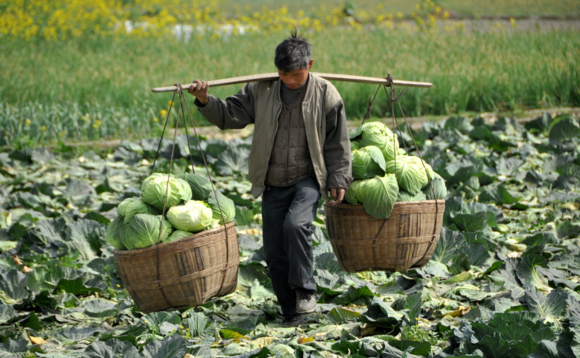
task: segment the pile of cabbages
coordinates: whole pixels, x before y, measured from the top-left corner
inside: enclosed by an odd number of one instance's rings
[[[347,202],[356,205],[362,204],[368,214],[381,219],[389,218],[396,202],[444,199],[447,194],[447,190],[443,178],[433,170],[431,166],[418,157],[410,155],[400,148],[397,136],[385,125],[380,122],[369,122],[363,124],[350,134],[352,155],[352,172],[355,179],[347,190],[345,196]],[[432,186],[428,183],[430,179]]]
[[[233,201],[218,191],[213,192],[211,182],[206,178],[197,174],[170,175],[159,173],[155,173],[145,179],[141,186],[142,198],[129,198],[120,203],[117,210],[119,215],[112,221],[107,230],[106,237],[109,243],[118,250],[129,250],[140,249],[161,243],[166,243],[181,239],[202,231],[218,227],[233,220],[235,216],[235,207]],[[165,217],[162,213],[166,195]]]

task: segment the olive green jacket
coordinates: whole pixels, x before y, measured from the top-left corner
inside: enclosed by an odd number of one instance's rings
[[[328,192],[329,188],[347,188],[351,181],[351,153],[343,101],[335,87],[329,82],[310,73],[306,93],[302,104],[302,108],[308,145],[316,177],[322,196],[329,200]],[[240,129],[251,123],[255,125],[251,152],[249,159],[249,177],[252,184],[252,193],[257,199],[266,188],[265,179],[278,126],[278,121],[282,108],[280,93],[281,80],[269,81],[248,83],[235,95],[229,97],[224,101],[210,95],[208,103],[203,107],[197,99],[195,103],[203,117],[221,129]]]

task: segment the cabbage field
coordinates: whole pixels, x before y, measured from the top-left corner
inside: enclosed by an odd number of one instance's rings
[[[444,224],[436,251],[426,267],[400,273],[368,272],[352,274],[342,271],[327,239],[322,206],[318,213],[314,232],[315,277],[320,297],[318,308],[299,328],[281,327],[277,303],[267,274],[261,242],[261,202],[252,198],[246,170],[251,138],[224,141],[203,138],[202,143],[218,188],[234,202],[241,262],[237,291],[195,308],[141,314],[125,290],[114,266],[113,249],[105,239],[108,224],[116,217],[118,203],[141,195],[140,185],[149,174],[159,138],[124,143],[111,152],[79,152],[62,144],[52,152],[45,149],[22,149],[0,154],[0,357],[182,357],[186,356],[295,357],[580,357],[580,124],[577,117],[544,115],[524,124],[503,116],[492,122],[479,118],[451,117],[438,122],[428,122],[413,133],[425,161],[445,180],[447,191]],[[190,162],[186,137],[179,137],[172,172],[177,175],[187,173]],[[172,148],[171,141],[163,140],[157,170],[167,172]],[[200,153],[192,150],[196,173],[204,175]],[[410,134],[403,132],[397,140],[411,148]]]

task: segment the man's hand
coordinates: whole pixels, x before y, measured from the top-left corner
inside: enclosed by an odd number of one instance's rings
[[[188,89],[188,93],[189,93],[197,98],[202,105],[206,105],[209,101],[208,96],[208,89],[209,87],[208,82],[204,81],[195,80],[194,82],[195,86],[191,85]]]
[[[338,204],[341,203],[344,197],[345,193],[345,189],[339,188],[332,188],[330,189],[331,195],[333,200],[329,202],[329,205],[333,206]]]

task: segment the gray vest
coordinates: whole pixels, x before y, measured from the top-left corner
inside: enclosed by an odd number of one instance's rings
[[[283,187],[290,186],[310,176],[316,177],[310,154],[306,134],[302,109],[302,103],[307,89],[306,85],[296,100],[290,105],[282,104],[282,110],[280,114],[277,131],[265,179],[265,184],[270,186]]]

